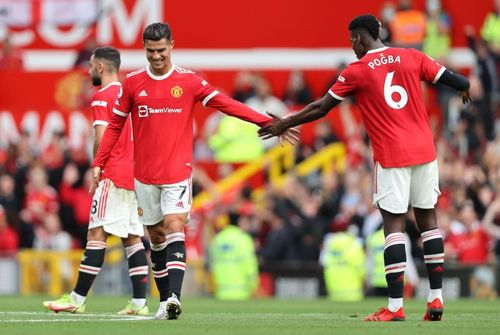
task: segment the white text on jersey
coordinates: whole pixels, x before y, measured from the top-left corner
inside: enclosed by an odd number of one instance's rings
[[[387,64],[396,63],[401,63],[400,56],[394,57],[393,55],[390,55],[386,56],[381,56],[380,58],[376,58],[369,62],[368,65],[372,70],[375,69],[375,66],[379,66]]]

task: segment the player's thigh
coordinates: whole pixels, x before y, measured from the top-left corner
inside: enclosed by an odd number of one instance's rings
[[[412,167],[412,174],[410,190],[410,203],[412,207],[426,209],[434,208],[438,198],[441,193],[439,189],[439,176],[437,159],[432,162],[415,166]]]
[[[192,203],[192,186],[191,177],[178,183],[172,184],[165,184],[161,186],[161,207],[162,215],[165,216],[173,214],[186,214],[190,212]]]
[[[145,184],[136,179],[135,179],[134,183],[135,191],[137,198],[137,205],[138,219],[140,223],[146,226],[153,226],[157,224],[161,221],[163,221],[163,217],[161,205],[161,187],[156,185]]]
[[[387,168],[385,169],[376,161],[374,171],[374,181],[373,204],[375,207],[383,209],[394,214],[399,214],[406,213],[408,209],[411,176],[411,172],[410,168]]]
[[[105,179],[100,183],[93,200],[90,217],[89,229],[100,227],[107,233],[120,237],[128,237],[131,222],[131,218],[136,214],[136,207],[134,191],[116,187],[110,179]]]

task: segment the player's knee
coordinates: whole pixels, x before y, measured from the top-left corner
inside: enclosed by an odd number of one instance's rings
[[[156,225],[147,227],[149,236],[152,244],[160,244],[165,242],[165,237],[166,233],[163,224],[158,224]]]
[[[101,227],[97,227],[95,228],[89,229],[87,235],[87,240],[90,241],[95,241],[106,242],[106,239],[107,235],[103,228]]]
[[[126,238],[122,238],[122,243],[125,247],[134,245],[142,242],[141,237],[137,235],[128,235],[128,237]]]
[[[184,232],[184,227],[186,222],[187,216],[187,214],[181,213],[182,214],[177,214],[169,215],[165,216],[164,220],[166,229],[166,233],[168,234],[180,232]]]
[[[181,233],[185,232],[184,231],[184,227],[185,223],[182,221],[171,221],[166,230],[166,234]]]

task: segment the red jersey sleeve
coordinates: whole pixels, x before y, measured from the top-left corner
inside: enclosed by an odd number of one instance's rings
[[[230,98],[222,93],[219,93],[207,102],[207,106],[208,106],[221,111],[226,114],[231,116],[236,117],[242,120],[253,123],[259,126],[263,126],[270,122],[272,119],[265,115],[259,113],[254,110],[246,105],[242,103]]]
[[[194,74],[193,75],[193,88],[195,101],[200,101],[205,107],[207,103],[210,99],[211,99],[216,95],[220,93],[212,87],[207,81],[200,77]]]
[[[263,126],[272,120],[268,117],[257,112],[246,105],[232,99],[216,90],[208,84],[206,80],[204,80],[198,76],[194,75],[194,82],[193,82],[196,101],[201,101],[203,105],[219,110],[224,113],[229,115],[257,125]]]
[[[96,92],[93,96],[92,100],[91,105],[92,118],[93,122],[92,126],[100,125],[107,126],[109,122],[108,105],[108,101],[106,101],[100,92]]]
[[[131,96],[129,80],[126,78],[122,84],[119,91],[115,104],[113,108],[113,113],[116,114],[124,114],[125,119],[130,111],[131,105]]]
[[[443,73],[446,69],[445,67],[437,62],[433,59],[422,52],[418,50],[414,49],[410,49],[410,51],[420,65],[420,79],[424,81],[431,82],[435,84],[439,79]]]
[[[130,110],[130,103],[131,103],[129,86],[126,79],[125,80],[120,89],[110,120],[102,139],[95,157],[92,163],[92,167],[103,167],[108,160],[112,149],[118,140]]]
[[[345,69],[344,69],[328,92],[333,97],[338,100],[343,100],[348,96],[354,94],[355,90],[356,90],[358,81],[356,77],[355,72],[351,64]]]

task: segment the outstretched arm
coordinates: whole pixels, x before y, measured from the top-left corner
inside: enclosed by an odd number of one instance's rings
[[[311,103],[295,114],[292,115],[285,118],[281,118],[273,114],[268,113],[273,119],[273,121],[267,125],[263,126],[259,131],[259,136],[265,139],[281,135],[290,128],[319,119],[327,115],[329,111],[340,103],[341,101],[334,98],[329,94],[327,93],[324,97]]]
[[[206,105],[215,109],[217,109],[228,115],[250,122],[262,127],[263,126],[270,123],[272,119],[253,110],[253,109],[242,103],[232,99],[221,93],[218,93],[207,102]],[[299,131],[295,129],[291,129],[280,134],[280,143],[287,141],[292,144],[299,141],[297,136]]]
[[[466,77],[446,69],[440,77],[438,82],[444,84],[453,88],[457,90],[464,104],[468,103],[472,101],[469,90],[470,84]]]
[[[209,100],[206,104],[206,106],[219,110],[226,114],[257,125],[262,126],[270,122],[271,120],[270,118],[255,111],[246,105],[242,103],[232,99],[222,93],[218,93]]]

